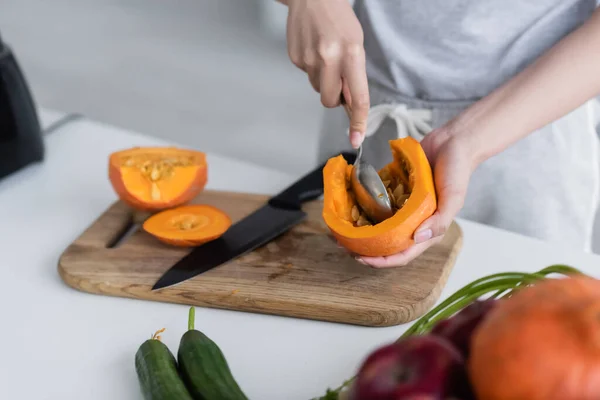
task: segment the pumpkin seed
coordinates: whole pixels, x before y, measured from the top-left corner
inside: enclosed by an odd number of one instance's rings
[[[356,222],[357,226],[359,227],[363,226],[367,226],[371,225],[371,224],[365,216],[361,214],[357,221]]]
[[[192,229],[194,225],[192,221],[186,220],[187,221],[183,221],[180,225],[180,228],[183,230],[187,230]]]
[[[404,194],[404,185],[401,183],[400,182],[394,190],[393,193],[396,198],[398,198]]]
[[[150,177],[152,181],[156,181],[160,178],[161,174],[156,165],[152,170],[150,174]]]
[[[384,180],[383,183],[386,188],[388,188],[390,186],[391,180]]]
[[[399,197],[398,197],[396,201],[396,206],[401,209],[408,199],[410,195],[408,194],[404,194]]]
[[[161,194],[159,189],[156,183],[153,182],[151,186],[151,199],[156,201],[161,199]]]
[[[169,158],[163,159],[163,162],[167,164],[174,165],[183,165],[184,162],[178,158],[172,157],[173,158]]]
[[[358,221],[358,220],[360,216],[360,212],[357,207],[356,205],[352,207],[351,214],[352,219],[354,222]]]
[[[390,201],[393,205],[395,202],[395,197],[393,193],[389,187],[388,186],[387,191],[388,195],[390,199]]]

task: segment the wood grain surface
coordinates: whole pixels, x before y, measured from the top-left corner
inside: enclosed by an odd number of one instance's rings
[[[58,270],[65,283],[78,290],[96,294],[278,315],[368,326],[391,326],[411,321],[422,315],[434,305],[443,289],[462,244],[462,231],[456,223],[452,224],[443,241],[432,247],[408,266],[390,269],[374,269],[360,264],[342,249],[337,247],[321,217],[322,201],[314,201],[303,206],[308,215],[305,221],[263,247],[180,284],[151,292],[151,287],[173,264],[190,250],[164,244],[140,229],[117,247],[110,246],[132,222],[132,211],[119,201],[109,208],[65,250],[59,261]],[[227,212],[234,222],[242,218],[261,206],[267,200],[268,196],[207,190],[196,199],[195,203],[211,204]]]

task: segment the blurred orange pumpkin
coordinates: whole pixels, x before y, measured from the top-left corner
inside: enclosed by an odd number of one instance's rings
[[[600,400],[600,281],[586,276],[575,276],[563,279],[548,279],[521,290],[509,298],[502,299],[475,331],[471,344],[471,354],[468,366],[471,381],[478,399],[493,400]]]

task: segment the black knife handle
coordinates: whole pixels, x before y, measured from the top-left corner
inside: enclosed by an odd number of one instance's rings
[[[289,209],[300,210],[303,202],[314,200],[323,194],[323,169],[326,163],[324,163],[304,176],[280,193],[269,200],[269,204],[275,207]],[[352,164],[356,158],[356,153],[342,152],[343,156],[349,164]]]

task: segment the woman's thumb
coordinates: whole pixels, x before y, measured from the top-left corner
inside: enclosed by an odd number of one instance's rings
[[[350,119],[349,131],[350,135],[350,141],[353,147],[357,148],[362,144],[367,127],[368,115],[369,117],[370,102],[368,92],[368,88],[365,81],[364,88],[360,86],[354,89],[359,89],[352,93],[350,87],[345,85],[345,81],[342,86],[342,102]],[[350,106],[349,104],[345,103],[344,98],[349,99]]]
[[[366,129],[368,113],[368,109],[367,107],[366,118],[363,114],[365,113],[362,110],[358,109],[358,111],[351,109],[349,105],[344,101],[344,96],[342,95],[342,104],[350,120],[349,137],[352,147],[356,149],[361,145],[364,139],[364,133]]]

